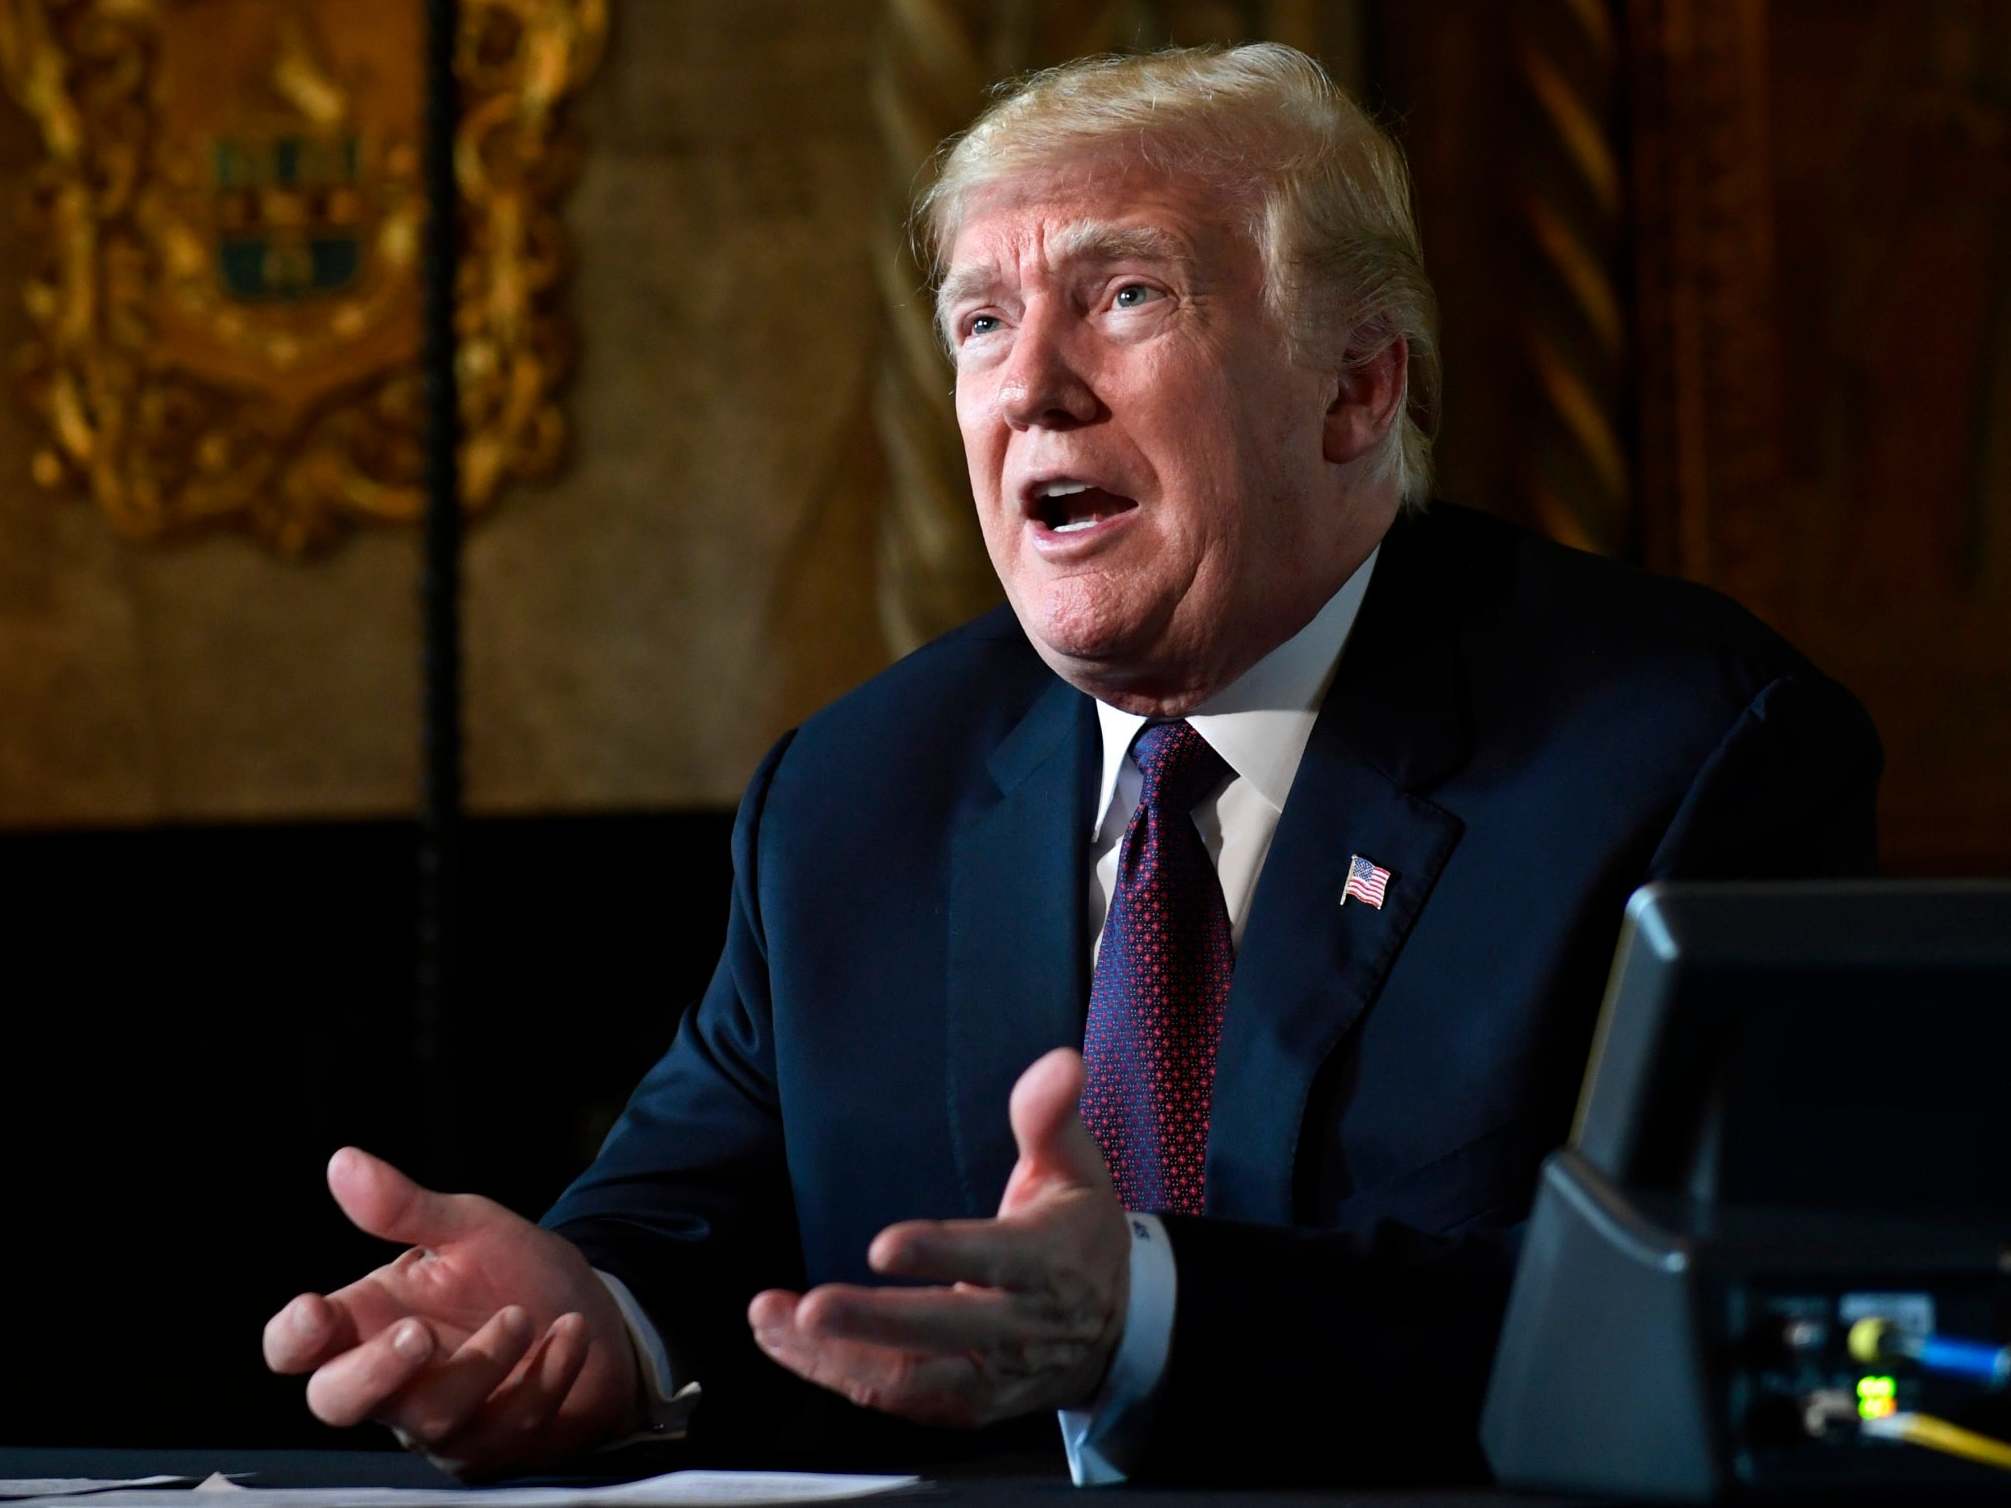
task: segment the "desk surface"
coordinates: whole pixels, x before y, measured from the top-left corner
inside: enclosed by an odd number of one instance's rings
[[[453,1484],[421,1459],[396,1452],[0,1447],[0,1478],[67,1476],[130,1477],[153,1474],[205,1475],[216,1470],[257,1473],[257,1485],[435,1487]],[[1532,1508],[1561,1504],[1566,1500],[1528,1498],[1472,1489],[1313,1489],[1230,1490],[1127,1488],[1122,1497],[1149,1499],[1157,1508],[1216,1507],[1233,1502],[1337,1505],[1341,1508],[1501,1508],[1510,1503]],[[1103,1490],[1082,1498],[1064,1477],[1007,1459],[928,1468],[929,1491],[891,1501],[940,1503],[958,1508],[1015,1508],[1024,1504],[1054,1505],[1073,1495],[1078,1505],[1110,1502],[1111,1495]],[[90,1498],[81,1497],[77,1508],[88,1508]],[[1587,1508],[1581,1499],[1570,1508]]]

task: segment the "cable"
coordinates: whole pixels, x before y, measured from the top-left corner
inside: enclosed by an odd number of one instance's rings
[[[1928,1372],[1970,1380],[1991,1388],[2001,1388],[2011,1381],[2011,1347],[1942,1335],[1908,1335],[1883,1317],[1866,1317],[1852,1324],[1846,1343],[1853,1358],[1870,1366],[1903,1359]]]
[[[2011,1444],[1966,1429],[1934,1416],[1915,1413],[1897,1413],[1884,1418],[1863,1421],[1860,1427],[1863,1435],[1897,1440],[2011,1472]]]

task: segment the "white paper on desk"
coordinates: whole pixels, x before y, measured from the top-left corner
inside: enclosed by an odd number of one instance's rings
[[[852,1500],[919,1485],[918,1477],[686,1470],[612,1486],[412,1489],[398,1488],[246,1488],[229,1494],[229,1508],[701,1508],[705,1505],[803,1504]],[[187,1491],[129,1490],[104,1492],[92,1498],[92,1508],[191,1508],[192,1494]],[[9,1506],[13,1508],[33,1508],[40,1499]]]
[[[0,1479],[0,1499],[60,1497],[122,1489],[183,1486],[194,1483],[196,1478],[184,1475],[155,1475],[129,1479],[66,1478],[14,1479]]]

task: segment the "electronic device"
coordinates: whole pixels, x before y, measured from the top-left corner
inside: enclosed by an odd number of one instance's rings
[[[2011,1495],[2011,1012],[2011,883],[1860,882],[1648,886],[1630,900],[1571,1142],[1544,1163],[1483,1414],[1482,1445],[1504,1485],[1685,1501],[1725,1498]]]

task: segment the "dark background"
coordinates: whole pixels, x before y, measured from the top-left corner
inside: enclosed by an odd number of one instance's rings
[[[322,1170],[335,1147],[359,1144],[446,1188],[475,1188],[535,1218],[582,1166],[706,979],[725,930],[730,813],[477,820],[466,831],[466,1008],[441,1048],[452,1069],[418,1060],[411,988],[416,966],[416,826],[403,822],[0,835],[0,897],[5,897],[6,1262],[10,1295],[1,1437],[15,1444],[328,1444],[330,1434],[306,1413],[299,1383],[267,1374],[258,1351],[263,1321],[301,1289],[338,1287],[396,1252],[350,1228],[327,1193]],[[376,1431],[357,1431],[354,1444],[389,1443]]]

